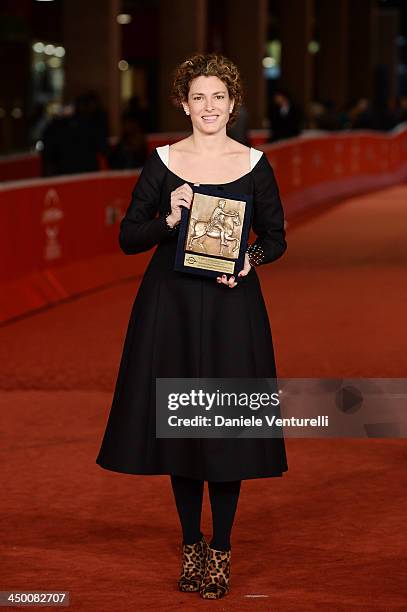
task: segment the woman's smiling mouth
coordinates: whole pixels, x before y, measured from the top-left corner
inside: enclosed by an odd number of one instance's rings
[[[206,116],[202,116],[202,118],[205,122],[212,123],[210,122],[215,122],[218,117],[218,115],[208,115]]]

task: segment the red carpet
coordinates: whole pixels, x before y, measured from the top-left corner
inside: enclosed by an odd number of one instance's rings
[[[289,471],[282,479],[262,479],[243,482],[233,535],[231,594],[219,602],[206,602],[194,594],[182,594],[175,589],[180,563],[180,532],[168,476],[132,476],[109,473],[94,464],[107,416],[125,332],[137,281],[116,285],[23,319],[0,329],[2,443],[1,447],[3,472],[1,590],[70,590],[72,610],[101,611],[168,610],[241,610],[294,611],[407,610],[405,517],[407,512],[404,478],[407,455],[406,440],[286,440]],[[362,377],[406,377],[406,284],[407,243],[405,239],[407,187],[394,188],[350,200],[288,231],[288,251],[282,260],[259,271],[271,319],[279,376]],[[210,510],[206,492],[203,529],[210,536]]]

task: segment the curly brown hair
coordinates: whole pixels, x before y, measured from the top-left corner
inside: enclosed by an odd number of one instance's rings
[[[216,76],[226,85],[230,98],[234,99],[234,105],[233,110],[229,117],[228,126],[234,124],[237,118],[239,110],[243,100],[243,88],[239,72],[235,64],[229,59],[222,55],[214,53],[208,54],[196,54],[189,57],[176,68],[174,72],[174,77],[171,94],[171,98],[176,106],[180,106],[188,100],[188,95],[191,81],[200,76]]]

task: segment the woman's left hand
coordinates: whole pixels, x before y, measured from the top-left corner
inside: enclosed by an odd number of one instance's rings
[[[235,281],[235,276],[231,276],[228,280],[225,274],[216,278],[218,283],[223,284],[231,288],[236,287],[239,283]],[[238,277],[240,278],[245,276],[250,272],[251,267],[247,253],[246,252],[245,256],[243,269],[239,272]]]

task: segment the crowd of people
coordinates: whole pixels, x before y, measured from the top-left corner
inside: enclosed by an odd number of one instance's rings
[[[96,171],[102,168],[113,169],[124,169],[137,168],[143,165],[147,156],[147,127],[145,113],[136,98],[131,98],[122,114],[120,139],[113,143],[109,137],[109,126],[108,117],[99,97],[95,92],[87,92],[77,97],[73,105],[64,108],[62,112],[49,120],[43,127],[40,135],[43,175],[48,176]]]
[[[110,141],[108,118],[98,95],[94,92],[87,92],[77,97],[73,105],[64,108],[63,112],[47,121],[42,117],[32,129],[32,134],[41,141],[41,149],[44,176],[95,171],[102,168],[111,169],[128,169],[142,167],[148,155],[147,139],[148,123],[146,111],[142,107],[137,97],[130,98],[121,116],[121,136],[114,142]],[[298,136],[306,129],[330,131],[364,129],[387,131],[399,124],[407,121],[407,96],[403,96],[376,104],[365,98],[352,101],[343,109],[337,108],[332,100],[313,102],[306,114],[286,89],[278,88],[272,94],[268,112],[269,143]],[[228,132],[231,137],[244,144],[249,145],[249,117],[247,109],[242,105],[238,119],[234,125]]]
[[[399,124],[407,121],[407,96],[401,96],[397,98],[385,100],[375,103],[365,97],[352,101],[344,108],[337,108],[333,100],[314,101],[311,105],[306,116],[300,106],[294,102],[287,90],[279,89],[273,94],[269,114],[270,142],[297,136],[305,129],[329,131],[364,129],[383,131],[388,131],[393,129]]]

